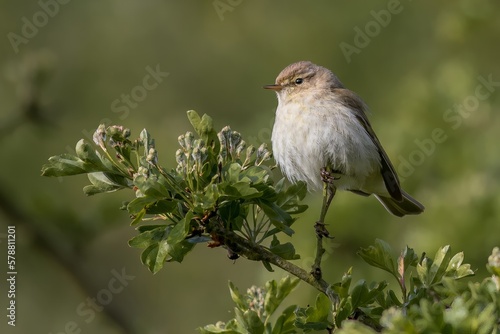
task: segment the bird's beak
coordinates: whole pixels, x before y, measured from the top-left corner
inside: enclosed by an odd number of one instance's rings
[[[267,85],[263,86],[264,89],[268,89],[276,91],[280,91],[284,88],[280,85],[276,84],[271,84],[273,85]]]

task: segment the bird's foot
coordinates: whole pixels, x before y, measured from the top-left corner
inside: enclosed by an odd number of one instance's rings
[[[334,237],[330,235],[329,231],[326,228],[326,224],[322,223],[324,222],[317,221],[314,226],[317,237],[320,239],[324,237],[328,238],[333,239]]]
[[[340,174],[340,171],[338,171],[334,170],[330,171],[325,167],[323,167],[320,172],[321,178],[324,183],[333,184],[334,181],[340,179],[340,176],[335,176],[335,174]]]

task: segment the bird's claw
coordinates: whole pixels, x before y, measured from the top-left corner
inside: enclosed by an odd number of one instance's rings
[[[331,172],[324,167],[323,167],[320,172],[321,178],[324,183],[332,184],[333,182],[340,179],[340,176],[336,176],[333,174],[340,174],[340,172],[334,170]]]
[[[323,223],[319,221],[317,221],[314,226],[317,237],[320,238],[326,237],[327,238],[333,239],[334,237],[329,235],[331,234],[329,232],[326,228],[326,224]]]

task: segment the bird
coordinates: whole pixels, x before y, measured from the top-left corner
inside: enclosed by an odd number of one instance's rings
[[[304,181],[310,191],[320,190],[326,182],[334,190],[345,190],[360,195],[367,196],[374,195],[389,213],[399,217],[423,213],[425,207],[402,189],[395,169],[374,131],[367,116],[368,107],[358,95],[345,87],[336,75],[328,69],[308,61],[299,61],[288,66],[280,72],[274,83],[263,88],[275,91],[278,101],[271,139],[274,159],[284,175],[293,183]]]

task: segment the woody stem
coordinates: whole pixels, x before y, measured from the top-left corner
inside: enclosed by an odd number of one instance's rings
[[[315,223],[315,230],[317,239],[316,248],[316,253],[315,260],[311,269],[311,273],[315,279],[320,280],[322,279],[321,261],[323,256],[325,252],[323,245],[323,237],[331,237],[328,231],[325,227],[325,217],[327,213],[329,207],[336,193],[336,189],[333,183],[325,181],[323,191],[323,202],[322,206],[319,220]]]

